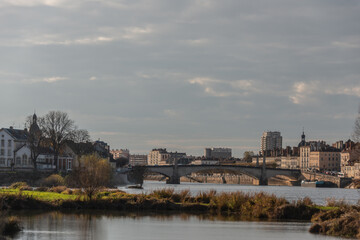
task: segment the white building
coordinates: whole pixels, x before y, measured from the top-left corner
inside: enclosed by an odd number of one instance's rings
[[[26,129],[14,129],[13,127],[0,129],[0,168],[5,169],[13,170],[14,169],[33,169],[34,165],[31,159],[31,150],[29,146],[28,139],[29,134],[37,131],[41,131],[37,124],[37,118],[34,113],[33,119],[33,123],[31,124],[30,131]],[[54,160],[54,154],[50,148],[43,148],[36,160],[37,169],[55,169]],[[69,155],[64,155],[58,156],[57,166],[59,170],[64,170],[66,171],[72,169],[73,158]]]
[[[170,153],[167,152],[166,148],[161,148],[157,149],[153,149],[148,155],[148,160],[147,158],[148,164],[149,165],[160,165],[162,161],[163,162],[166,162],[170,157],[171,156]]]
[[[264,152],[268,150],[271,150],[282,149],[282,138],[281,133],[276,131],[274,132],[268,131],[270,132],[263,132],[263,134],[261,138],[261,151]]]
[[[24,148],[27,142],[27,130],[22,130],[11,128],[4,128],[0,129],[0,167],[17,168],[27,168],[32,166],[30,158],[30,151],[28,148]]]

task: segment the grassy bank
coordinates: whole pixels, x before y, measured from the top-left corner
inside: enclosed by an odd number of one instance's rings
[[[352,228],[352,231],[346,231],[348,224],[354,225],[345,215],[353,219],[359,219],[359,212],[358,208],[354,206],[350,207],[345,204],[340,205],[333,202],[327,206],[315,206],[308,197],[291,203],[282,198],[264,193],[245,193],[241,192],[223,193],[218,193],[214,191],[201,192],[193,197],[188,190],[176,192],[172,189],[168,189],[156,190],[148,194],[130,194],[117,190],[99,192],[94,198],[90,200],[79,190],[72,190],[58,187],[58,193],[53,189],[48,189],[45,191],[10,189],[0,189],[0,209],[5,210],[25,210],[29,209],[56,210],[76,209],[81,210],[91,209],[108,210],[133,211],[173,211],[191,213],[207,213],[216,215],[233,216],[250,219],[296,220],[306,220],[315,222],[310,232],[331,235],[351,237],[359,236],[359,224]],[[336,226],[330,221],[341,222],[340,226]]]

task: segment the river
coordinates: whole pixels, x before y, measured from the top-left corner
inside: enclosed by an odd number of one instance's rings
[[[167,184],[165,182],[153,181],[145,181],[142,189],[129,189],[125,186],[120,187],[118,189],[131,193],[149,192],[153,190],[167,188],[173,188],[175,191],[188,190],[194,195],[201,191],[208,191],[212,189],[218,192],[232,192],[236,191],[251,192],[264,192],[274,194],[279,197],[285,197],[289,202],[306,197],[311,198],[314,203],[321,205],[326,204],[326,200],[329,199],[343,200],[350,204],[357,204],[360,199],[360,190],[355,189],[333,188],[319,188],[282,186],[262,186],[248,185],[226,184],[189,183],[185,182],[177,185]]]
[[[45,213],[30,211],[15,214],[21,219],[24,230],[15,237],[15,239],[50,239],[54,240],[61,239],[96,239],[105,240],[109,239],[144,240],[175,240],[194,239],[199,240],[262,239],[273,240],[286,239],[297,239],[305,240],[312,239],[323,240],[340,239],[311,234],[307,231],[311,224],[307,222],[239,221],[233,218],[216,217],[207,215],[192,215],[186,214],[166,215],[162,213],[139,212],[128,213],[112,211],[96,211],[78,212],[74,211],[67,213],[54,211]],[[192,194],[213,189],[219,192],[229,192],[233,191],[256,192],[263,191],[283,197],[290,201],[309,196],[316,204],[325,204],[327,198],[341,199],[355,205],[360,198],[360,191],[352,189],[324,188],[312,188],[277,186],[257,186],[214,184],[182,183],[178,185],[167,185],[163,182],[145,181],[143,190],[118,187],[122,190],[133,193],[148,192],[156,189],[167,188],[173,188],[177,191],[189,189]]]
[[[106,240],[115,239],[138,240],[178,240],[191,239],[202,240],[259,239],[275,240],[288,239],[310,240],[311,239],[323,240],[339,239],[311,234],[308,231],[311,223],[299,222],[271,222],[249,221],[234,221],[223,219],[215,219],[204,216],[197,216],[184,214],[168,216],[156,214],[154,215],[142,215],[134,213],[129,215],[124,215],[113,213],[102,212],[80,213],[66,213],[53,212],[31,215],[19,215],[25,229],[14,238],[17,239],[56,240],[65,239],[69,240],[74,239]]]

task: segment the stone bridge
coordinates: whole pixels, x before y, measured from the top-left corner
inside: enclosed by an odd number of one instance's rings
[[[214,171],[231,172],[235,174],[244,174],[250,176],[259,180],[259,185],[267,185],[269,178],[279,175],[287,176],[294,179],[299,179],[301,176],[301,171],[299,170],[288,169],[270,168],[265,168],[265,164],[261,167],[240,166],[236,165],[166,165],[162,166],[146,166],[147,171],[149,172],[161,174],[168,177],[167,183],[172,184],[180,184],[180,177],[189,175],[192,173],[199,172]]]
[[[331,182],[335,185],[340,188],[343,188],[350,184],[352,182],[352,178],[348,178],[333,176],[320,173],[314,173],[306,172],[302,172],[303,177],[308,180],[313,181],[317,180],[318,181],[322,181]]]

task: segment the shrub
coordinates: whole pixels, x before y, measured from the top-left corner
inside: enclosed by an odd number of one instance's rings
[[[327,198],[326,201],[327,202],[326,206],[329,207],[345,207],[349,206],[345,201],[344,199],[338,200],[337,200],[334,198]]]
[[[191,197],[190,194],[190,190],[182,190],[181,192],[177,193],[173,193],[172,197],[171,195],[171,200],[173,200],[175,202],[185,202],[189,201]]]
[[[164,189],[154,190],[150,195],[158,199],[169,199],[173,196],[174,192],[174,189],[170,188],[168,188]]]
[[[25,182],[16,182],[12,184],[11,184],[9,188],[14,189],[20,189],[22,187],[28,187],[27,183]]]
[[[68,189],[67,188],[66,186],[55,186],[57,187],[53,187],[48,190],[51,192],[62,193],[63,192]]]
[[[41,181],[41,185],[45,187],[50,187],[63,186],[65,182],[62,176],[61,176],[57,174],[53,174],[48,177],[44,179]]]

